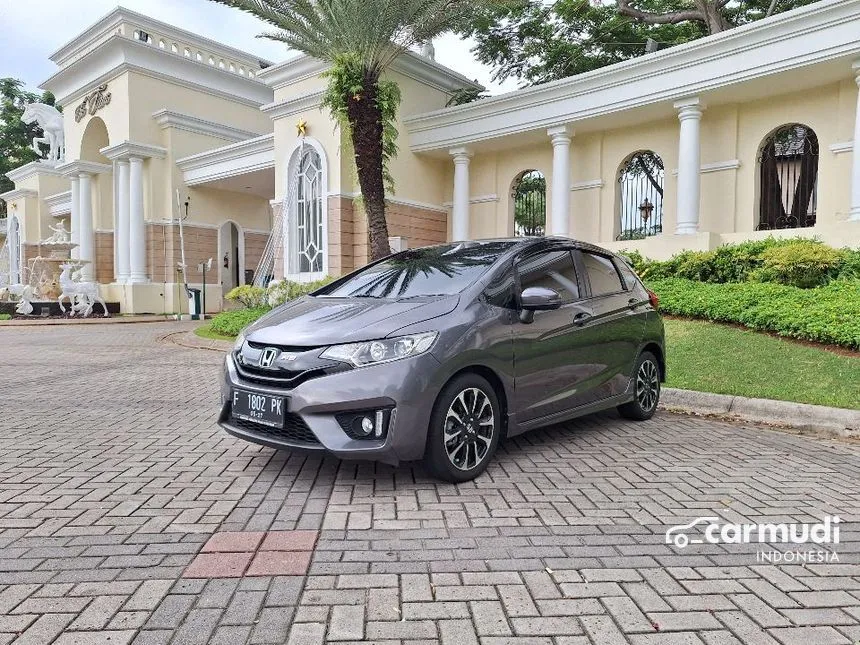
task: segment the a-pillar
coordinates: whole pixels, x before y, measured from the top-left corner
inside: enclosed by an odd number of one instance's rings
[[[676,234],[683,235],[698,233],[700,206],[700,172],[701,160],[700,125],[703,107],[699,99],[695,97],[674,103],[680,123],[677,189],[677,217]]]
[[[117,203],[118,209],[117,218],[116,241],[115,246],[117,257],[117,272],[116,281],[122,283],[127,282],[130,276],[130,248],[129,244],[130,224],[129,177],[129,162],[125,160],[117,160]]]
[[[853,162],[851,178],[851,202],[850,219],[855,221],[860,220],[860,91],[858,91],[854,128],[853,147]],[[860,59],[853,64],[853,70],[855,74],[855,81],[860,89]]]
[[[143,158],[131,156],[129,160],[129,245],[130,270],[129,282],[134,283],[148,282],[146,271],[146,247],[144,217],[143,188]]]
[[[466,147],[460,147],[449,150],[453,159],[454,165],[454,179],[452,213],[452,236],[454,241],[469,240],[470,197],[469,174],[469,165],[472,154]]]
[[[549,231],[553,235],[569,237],[570,171],[570,146],[572,133],[567,126],[559,126],[548,129],[547,133],[550,137],[553,148],[553,161],[551,183],[552,208]]]
[[[93,215],[92,202],[92,187],[91,174],[86,172],[78,173],[79,183],[78,236],[78,259],[85,261],[81,268],[82,281],[90,282],[94,280],[95,270],[95,252]]]

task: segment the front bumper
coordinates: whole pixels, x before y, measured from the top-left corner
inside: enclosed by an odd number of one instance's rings
[[[440,363],[428,352],[413,358],[316,377],[289,389],[268,386],[246,380],[237,371],[232,354],[226,357],[224,375],[221,386],[221,407],[218,424],[232,435],[256,443],[280,449],[309,452],[327,452],[343,459],[367,459],[393,464],[423,458],[431,410],[441,384],[437,383]],[[231,390],[234,386],[244,390],[286,397],[289,417],[304,426],[313,434],[305,440],[285,438],[284,433],[231,417]],[[392,409],[386,436],[380,439],[354,439],[346,433],[336,419],[337,413],[381,408]]]

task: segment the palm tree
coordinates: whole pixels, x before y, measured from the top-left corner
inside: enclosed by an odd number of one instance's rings
[[[385,209],[385,185],[392,186],[386,164],[397,152],[395,119],[400,100],[398,85],[382,77],[394,60],[412,46],[426,42],[456,26],[480,4],[490,0],[332,0],[213,0],[243,10],[273,25],[277,30],[260,36],[286,43],[289,47],[331,64],[331,68],[325,73],[328,85],[323,101],[337,121],[349,130],[369,233],[371,257],[375,260],[390,254]]]

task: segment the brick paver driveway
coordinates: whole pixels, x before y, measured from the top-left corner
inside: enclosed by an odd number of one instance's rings
[[[279,453],[230,438],[214,426],[220,354],[158,342],[175,324],[0,329],[0,643],[284,643],[310,645],[327,641],[388,643],[614,645],[828,645],[860,642],[860,538],[852,528],[860,519],[860,447],[662,412],[649,423],[633,424],[608,413],[531,434],[505,444],[484,477],[457,487],[432,482],[418,466],[396,468]],[[730,521],[818,521],[827,513],[842,517],[839,563],[777,566],[757,561],[758,545],[693,545],[681,550],[663,543],[667,526],[711,515]]]

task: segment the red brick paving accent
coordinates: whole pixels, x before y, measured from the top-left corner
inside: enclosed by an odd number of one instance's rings
[[[250,532],[223,532],[213,534],[181,576],[187,578],[224,578],[249,576],[305,575],[308,570],[312,554],[318,535],[318,531],[304,530],[288,531]]]
[[[318,534],[318,531],[308,530],[293,530],[291,531],[271,531],[267,533],[260,550],[263,551],[313,551]]]
[[[213,534],[203,547],[201,552],[252,552],[256,550],[266,532],[221,532]]]
[[[254,553],[199,553],[183,573],[184,578],[223,578],[242,577]]]
[[[306,575],[309,566],[311,557],[311,552],[260,551],[255,556],[247,572],[248,576]]]

